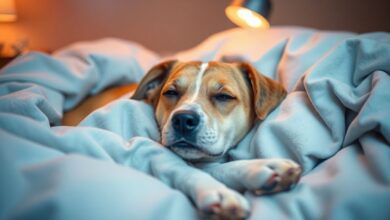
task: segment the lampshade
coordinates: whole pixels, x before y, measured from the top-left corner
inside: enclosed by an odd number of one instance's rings
[[[9,22],[16,21],[17,17],[16,12],[15,5],[13,0],[0,0],[0,22]]]
[[[227,16],[232,22],[241,27],[258,28],[269,28],[269,23],[268,19],[271,11],[271,4],[270,0],[233,0],[231,4],[226,8],[225,12]]]

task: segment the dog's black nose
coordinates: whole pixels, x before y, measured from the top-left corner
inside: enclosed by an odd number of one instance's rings
[[[180,111],[176,112],[172,118],[172,125],[175,131],[182,135],[186,135],[190,134],[198,127],[200,120],[199,116],[196,112],[185,110]]]

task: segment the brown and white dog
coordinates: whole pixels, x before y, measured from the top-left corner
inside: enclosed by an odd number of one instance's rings
[[[138,100],[143,100],[154,106],[156,120],[161,132],[161,144],[165,146],[185,160],[193,164],[215,178],[215,182],[220,182],[230,188],[218,187],[218,198],[213,199],[213,193],[201,198],[193,193],[191,189],[191,182],[184,191],[202,211],[224,218],[245,218],[249,211],[249,204],[243,197],[231,189],[242,191],[249,190],[259,194],[276,192],[288,189],[298,181],[301,173],[300,167],[292,161],[281,159],[264,159],[233,161],[228,162],[226,156],[228,151],[235,146],[248,132],[253,127],[255,120],[263,120],[284,99],[286,92],[279,83],[258,73],[252,65],[246,63],[200,62],[189,62],[167,61],[152,68],[139,84],[132,98]],[[95,108],[96,101],[87,100],[84,105],[66,115],[65,121],[78,115],[81,109]],[[122,88],[122,91],[112,90],[103,94],[106,103],[111,99],[106,97],[116,98],[134,87]],[[202,184],[202,190],[206,192],[215,190],[213,179],[211,184]],[[99,100],[97,96],[91,99]]]

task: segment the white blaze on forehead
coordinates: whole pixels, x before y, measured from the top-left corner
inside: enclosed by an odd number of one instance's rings
[[[201,88],[202,80],[203,76],[205,72],[208,67],[209,64],[207,63],[202,63],[200,67],[200,69],[197,75],[195,83],[195,88],[194,92],[192,96],[188,102],[190,103],[194,102],[199,94],[200,88]]]

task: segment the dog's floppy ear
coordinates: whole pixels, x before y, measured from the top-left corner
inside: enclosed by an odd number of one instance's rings
[[[168,77],[173,67],[178,61],[176,60],[169,60],[156,65],[156,66],[152,67],[139,84],[134,94],[131,98],[138,100],[144,100],[149,103],[156,104],[158,97],[163,85]]]
[[[286,95],[286,91],[280,83],[269,78],[261,74],[251,65],[247,63],[237,63],[239,69],[249,81],[251,88],[253,92],[253,97],[254,107],[256,115],[259,119],[264,120],[267,115],[276,107],[278,106],[280,102],[284,99]]]

